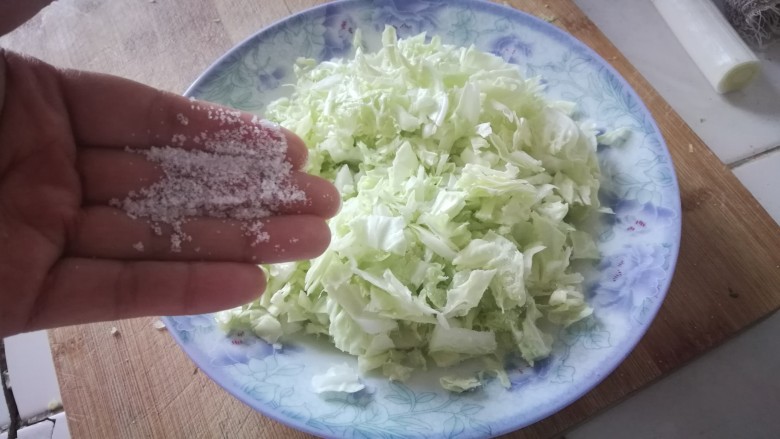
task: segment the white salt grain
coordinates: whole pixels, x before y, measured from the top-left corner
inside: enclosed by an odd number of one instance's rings
[[[270,216],[284,206],[307,201],[305,193],[292,182],[292,165],[286,161],[287,145],[286,139],[279,126],[254,118],[251,124],[241,120],[242,112],[210,107],[207,113],[208,118],[219,122],[220,129],[211,133],[203,132],[199,135],[203,150],[188,150],[166,146],[134,151],[161,167],[164,175],[160,181],[129,195],[123,200],[111,200],[110,205],[122,208],[129,216],[148,219],[155,234],[162,235],[161,224],[172,225],[171,250],[179,253],[183,241],[191,241],[192,237],[183,232],[182,226],[192,218],[205,217],[239,220],[249,224],[243,227],[244,234],[253,239],[253,245],[270,240],[268,233],[261,230],[263,223],[257,220]],[[183,146],[187,136],[173,135],[172,143],[176,146]]]
[[[173,146],[182,147],[183,147],[187,139],[185,135],[179,134],[174,134],[171,141],[173,145]]]
[[[246,227],[246,234],[250,237],[254,238],[251,244],[252,248],[253,247],[262,242],[267,242],[270,240],[270,236],[267,232],[262,230],[264,226],[263,222],[258,221],[253,223]]]
[[[184,126],[186,126],[189,124],[189,120],[184,114],[180,113],[178,113],[176,117],[180,124]]]
[[[138,243],[133,244],[133,248],[139,252],[143,252],[144,251],[144,247],[143,243],[139,241]]]
[[[182,236],[178,233],[173,233],[171,236],[171,251],[176,253],[181,252],[181,250]]]

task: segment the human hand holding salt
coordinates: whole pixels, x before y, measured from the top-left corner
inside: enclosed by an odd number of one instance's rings
[[[127,80],[105,75],[61,70],[29,58],[0,51],[0,317],[0,336],[42,328],[147,315],[204,313],[252,301],[264,290],[265,280],[259,264],[314,258],[326,249],[331,235],[325,221],[339,208],[339,194],[329,182],[302,172],[307,150],[300,139],[288,131],[248,114],[173,95]]]

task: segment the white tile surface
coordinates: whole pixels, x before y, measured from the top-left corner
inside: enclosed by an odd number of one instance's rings
[[[780,381],[777,376],[780,369],[780,312],[775,314],[755,327],[700,358],[613,408],[566,434],[566,439],[597,439],[608,438],[657,439],[697,438],[720,439],[748,438],[753,439],[775,439],[780,437]]]
[[[762,77],[742,91],[720,96],[715,92],[674,36],[649,0],[574,0],[578,5],[704,141],[723,162],[732,163],[773,147],[780,145],[780,55],[780,44],[775,45],[771,51],[758,55],[762,60]]]
[[[47,335],[45,331],[38,331],[30,333],[21,334],[7,338],[5,343],[10,379],[14,390],[14,394],[20,414],[23,419],[47,412],[49,403],[53,400],[61,401],[61,398]]]
[[[774,219],[780,225],[780,149],[757,158],[737,167],[733,170],[735,174],[750,191]],[[778,125],[780,125],[780,120],[777,121]]]
[[[62,412],[52,417],[55,421],[55,425],[51,439],[69,439],[71,438],[67,422],[66,413]]]
[[[7,427],[10,421],[10,419],[5,399],[0,391],[0,429]]]
[[[66,414],[63,412],[32,425],[25,427],[18,431],[18,439],[71,439],[67,423]],[[0,434],[0,439],[7,439],[8,433]]]
[[[55,423],[49,420],[45,420],[24,428],[18,431],[18,439],[52,439],[52,435],[55,427]],[[0,439],[7,439],[7,433],[3,433],[0,437]]]

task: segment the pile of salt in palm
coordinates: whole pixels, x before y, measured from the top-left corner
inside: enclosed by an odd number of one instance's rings
[[[251,125],[241,121],[241,112],[209,107],[205,108],[193,101],[192,110],[207,111],[209,119],[217,121],[220,128],[212,132],[203,132],[190,139],[181,134],[174,135],[170,145],[140,150],[127,150],[141,155],[161,168],[164,176],[152,185],[130,193],[124,200],[114,199],[110,205],[123,209],[130,217],[148,220],[156,235],[162,235],[164,223],[171,226],[171,251],[180,252],[183,244],[193,239],[183,231],[183,225],[191,219],[204,217],[229,219],[242,221],[245,234],[252,239],[253,244],[268,241],[269,237],[263,230],[263,219],[278,211],[281,206],[305,201],[305,193],[291,182],[292,166],[286,159],[288,144],[280,128],[272,123],[253,118]],[[181,125],[188,125],[189,121],[182,113],[176,117]],[[201,147],[197,149],[183,148],[188,140]]]

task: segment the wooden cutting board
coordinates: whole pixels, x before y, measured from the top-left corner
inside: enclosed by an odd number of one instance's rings
[[[543,438],[555,436],[684,364],[780,307],[780,229],[758,203],[645,80],[570,0],[512,0],[504,3],[539,16],[555,19],[554,23],[590,46],[615,66],[633,86],[654,115],[673,154],[682,193],[683,215],[682,246],[675,278],[664,305],[646,336],[622,365],[593,391],[561,412],[508,437]],[[153,319],[135,319],[52,330],[50,336],[65,408],[73,438],[284,438],[309,437],[254,412],[221,389],[195,367],[166,332],[152,329]],[[181,92],[217,57],[251,33],[283,17],[323,1],[313,0],[256,1],[248,0],[145,0],[123,1],[63,0],[0,41],[0,46],[34,55],[54,64],[121,75],[168,90]],[[108,333],[113,325],[121,331],[117,338]]]

